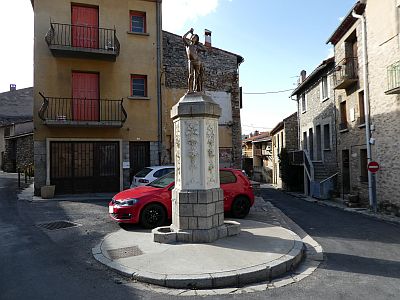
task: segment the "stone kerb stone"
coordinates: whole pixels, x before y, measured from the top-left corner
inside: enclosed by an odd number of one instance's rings
[[[221,108],[208,96],[203,93],[187,93],[171,110],[171,116],[174,122],[175,154],[175,187],[172,193],[172,225],[168,227],[159,227],[153,231],[154,241],[161,242],[211,242],[228,235],[238,234],[240,230],[240,224],[230,224],[229,228],[234,226],[237,230],[228,229],[224,222],[224,198],[219,179],[219,164],[218,119],[221,113]]]

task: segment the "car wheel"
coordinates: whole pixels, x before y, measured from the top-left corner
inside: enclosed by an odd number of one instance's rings
[[[153,228],[161,226],[165,223],[166,219],[166,214],[165,210],[160,204],[152,203],[143,208],[140,217],[140,222],[143,227],[148,228]]]
[[[233,202],[231,208],[231,213],[232,217],[237,218],[243,218],[247,216],[249,212],[250,208],[250,202],[248,198],[243,196],[238,196],[240,197],[236,197]]]

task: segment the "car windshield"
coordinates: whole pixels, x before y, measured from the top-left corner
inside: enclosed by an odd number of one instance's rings
[[[174,171],[172,171],[164,176],[157,179],[148,185],[150,186],[160,188],[164,188],[174,181],[175,180]]]
[[[145,168],[143,169],[136,174],[135,173],[135,177],[144,177],[152,171],[152,169],[150,168]]]

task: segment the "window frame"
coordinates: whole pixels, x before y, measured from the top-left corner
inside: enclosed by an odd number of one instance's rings
[[[129,32],[132,33],[142,34],[146,34],[147,32],[146,12],[133,10],[130,10],[129,19]],[[142,28],[141,26],[142,31],[138,31],[134,30],[132,17],[138,17],[142,18],[143,24]],[[139,28],[138,26],[137,28]]]
[[[324,76],[322,76],[320,83],[320,99],[322,103],[330,98],[330,83],[328,75]],[[324,95],[324,91],[326,91],[326,95]]]
[[[301,112],[304,113],[307,111],[307,95],[306,93],[302,93],[300,96],[301,102]]]
[[[130,97],[135,98],[147,98],[148,96],[147,79],[147,75],[135,74],[131,74],[130,81]],[[144,81],[144,95],[142,95],[134,94],[134,83],[133,81],[138,79],[143,79]]]

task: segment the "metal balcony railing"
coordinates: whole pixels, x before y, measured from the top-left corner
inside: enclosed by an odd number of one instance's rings
[[[45,37],[45,39],[50,49],[55,56],[85,57],[101,59],[114,61],[119,54],[120,50],[120,44],[116,36],[116,29],[111,29],[89,26],[65,24],[50,22],[50,28]]]
[[[395,63],[387,67],[388,89],[385,93],[388,94],[400,94],[400,61],[399,61]]]
[[[118,100],[104,99],[69,98],[49,97],[45,97],[43,94],[39,93],[43,99],[43,103],[38,113],[39,117],[43,120],[46,125],[57,127],[77,127],[82,126],[105,127],[121,127],[127,118],[127,114],[123,106],[123,99]]]
[[[335,89],[345,89],[352,85],[353,84],[358,81],[358,58],[356,57],[347,57],[349,58],[345,58],[338,63],[335,68],[335,74],[334,78],[335,82]]]

